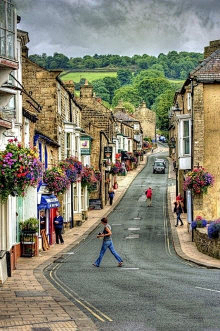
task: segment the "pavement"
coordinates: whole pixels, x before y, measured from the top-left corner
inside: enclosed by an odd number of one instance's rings
[[[107,206],[101,210],[94,210],[89,212],[88,220],[80,226],[67,231],[64,235],[65,245],[54,245],[47,252],[42,251],[38,257],[30,258],[21,258],[18,260],[17,267],[13,274],[0,289],[0,329],[3,330],[45,331],[52,330],[98,330],[93,321],[84,314],[76,305],[71,302],[47,280],[43,273],[43,271],[46,267],[54,262],[62,255],[70,250],[77,245],[83,240],[97,227],[102,217],[106,217],[116,206],[125,194],[127,189],[137,175],[144,168],[147,161],[147,154],[144,158],[138,168],[130,172],[124,177],[118,177],[117,181],[119,186],[116,192],[113,204],[112,206]],[[168,198],[169,214],[172,232],[173,241],[176,253],[184,259],[211,268],[220,268],[220,261],[198,252],[193,242],[191,242],[191,233],[188,232],[186,221],[184,221],[184,227],[175,228],[175,216],[172,212],[172,205],[175,198],[175,186],[168,186]],[[171,180],[175,176],[170,166],[169,177]],[[155,152],[162,152],[168,150],[160,146]]]

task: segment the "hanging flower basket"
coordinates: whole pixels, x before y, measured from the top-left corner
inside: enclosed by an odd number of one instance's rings
[[[184,191],[188,190],[192,190],[192,192],[194,195],[203,193],[206,194],[208,189],[208,187],[213,186],[214,180],[214,178],[210,173],[206,172],[204,168],[200,167],[196,168],[194,168],[194,169],[186,174],[185,179],[183,186]]]
[[[24,196],[29,186],[36,187],[38,183],[42,177],[42,165],[38,158],[37,148],[24,148],[20,142],[19,144],[16,138],[9,141],[4,151],[0,152],[0,198],[2,202],[6,201],[9,195],[16,196]]]
[[[60,167],[53,167],[53,168],[44,172],[43,179],[44,183],[48,185],[48,187],[49,191],[53,192],[58,195],[59,194],[63,193],[68,189],[70,185],[70,181],[67,176],[64,170]]]
[[[77,160],[77,159],[73,157],[68,157],[70,158],[66,158],[64,161],[60,162],[60,166],[65,173],[67,177],[71,183],[75,183],[76,181],[80,179],[80,176],[82,172],[82,163]]]
[[[118,174],[123,172],[124,168],[123,170],[121,162],[117,161],[116,163],[111,165],[111,168],[110,173],[114,175]]]
[[[83,169],[81,175],[81,183],[82,187],[88,186],[87,187],[89,192],[91,192],[95,190],[96,189],[96,185],[95,185],[98,181],[95,175],[94,169],[91,167],[83,167]]]

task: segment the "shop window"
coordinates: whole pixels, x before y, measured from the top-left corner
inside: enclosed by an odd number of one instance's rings
[[[85,188],[81,187],[81,208],[84,212],[86,210],[85,197]]]
[[[70,157],[71,155],[71,144],[72,146],[71,141],[71,133],[69,132],[67,132],[66,135],[66,157]]]

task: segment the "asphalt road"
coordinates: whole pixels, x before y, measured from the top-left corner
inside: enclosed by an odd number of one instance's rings
[[[109,217],[109,222],[112,226],[114,246],[123,259],[125,265],[121,268],[117,268],[117,262],[108,250],[105,255],[99,268],[92,266],[92,264],[98,256],[102,241],[96,238],[96,234],[101,231],[101,225],[85,240],[77,247],[47,269],[45,273],[52,283],[90,317],[94,320],[100,330],[129,330],[220,330],[220,270],[202,268],[184,261],[175,254],[172,244],[169,223],[167,217],[166,194],[168,182],[167,174],[152,174],[152,164],[156,155],[151,155],[148,164],[136,178],[119,204]],[[147,207],[144,191],[151,185],[153,191],[153,207]],[[165,158],[165,154],[157,154],[161,158]]]

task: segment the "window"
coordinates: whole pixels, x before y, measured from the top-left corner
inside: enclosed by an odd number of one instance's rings
[[[71,152],[71,133],[69,132],[67,132],[66,135],[66,157],[70,157],[72,153]]]
[[[187,93],[187,110],[191,110],[192,106],[192,102],[191,93]]]
[[[0,2],[0,55],[8,58],[15,59],[15,26],[16,28],[15,21],[16,17],[15,14],[15,10],[14,6],[11,1],[12,0],[4,0]]]
[[[69,97],[65,96],[65,117],[66,121],[69,121],[68,110],[68,98]]]
[[[68,189],[65,195],[63,196],[65,197],[64,202],[64,208],[65,206],[64,211],[64,219],[66,222],[70,222],[71,220],[71,189]]]
[[[189,154],[190,154],[190,133],[189,120],[184,120],[183,123],[183,153],[184,155]]]
[[[74,192],[74,212],[77,212],[78,210],[78,199],[77,188],[77,184],[74,184],[73,190],[74,190],[73,194]]]

